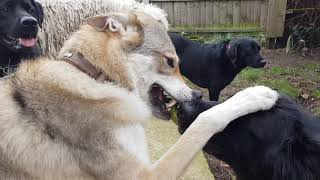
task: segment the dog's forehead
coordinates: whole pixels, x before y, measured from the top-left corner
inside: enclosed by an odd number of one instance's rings
[[[151,49],[165,54],[166,53],[175,54],[175,49],[171,41],[164,24],[163,23],[156,20],[155,20],[151,22],[153,23],[144,24],[143,28],[144,32],[144,45],[149,48]]]

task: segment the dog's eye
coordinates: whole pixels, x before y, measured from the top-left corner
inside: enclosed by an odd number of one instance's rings
[[[166,58],[166,59],[168,66],[170,66],[172,68],[176,67],[175,66],[174,60],[170,58]]]
[[[8,10],[8,8],[4,8],[0,9],[1,12],[7,12]]]
[[[33,9],[29,9],[29,13],[34,13],[36,11]]]

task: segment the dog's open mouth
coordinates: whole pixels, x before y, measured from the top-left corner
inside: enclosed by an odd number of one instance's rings
[[[169,120],[171,117],[171,113],[170,111],[177,105],[177,101],[162,87],[158,84],[156,84],[156,83],[152,85],[149,92],[150,100],[153,107],[152,108],[153,114],[157,117],[161,119],[164,119]]]
[[[31,38],[33,37],[27,38],[15,38],[11,36],[5,34],[1,34],[1,39],[6,45],[14,48],[17,49],[24,47],[25,48],[30,48],[35,46],[37,41],[37,38]]]

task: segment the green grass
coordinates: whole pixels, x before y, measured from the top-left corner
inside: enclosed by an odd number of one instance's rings
[[[299,97],[300,95],[299,89],[290,84],[290,82],[288,80],[284,79],[281,79],[277,80],[272,80],[266,81],[262,84],[270,87],[272,87],[271,88],[279,91],[280,92],[288,95],[295,98]]]
[[[320,90],[318,89],[316,90],[312,93],[313,96],[320,99]]]
[[[257,69],[249,68],[244,70],[243,70],[240,75],[240,77],[247,81],[252,82],[254,82],[260,80],[262,77],[263,79],[264,71]]]
[[[236,78],[235,84],[246,87],[246,86],[259,85],[264,85],[272,88],[290,96],[296,98],[300,96],[300,92],[298,88],[293,85],[288,79],[290,75],[291,70],[289,68],[279,67],[276,67],[278,66],[266,69],[258,69],[248,68],[242,71],[237,79]]]
[[[290,73],[290,72],[289,68],[287,68],[276,66],[277,67],[272,67],[271,69],[271,73],[274,75],[286,75]]]

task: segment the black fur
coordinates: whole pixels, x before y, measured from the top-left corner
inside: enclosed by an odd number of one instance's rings
[[[0,3],[0,78],[8,74],[11,69],[16,67],[22,59],[29,59],[37,57],[41,55],[41,51],[38,45],[31,47],[25,47],[17,42],[19,38],[27,39],[32,38],[36,38],[38,31],[39,26],[41,27],[43,20],[44,16],[42,7],[39,3],[32,0],[1,0]],[[23,19],[29,19],[28,23],[23,24]],[[8,41],[8,36],[14,39]]]
[[[26,101],[21,92],[17,89],[13,92],[13,98],[14,100],[21,109],[22,109],[26,108],[27,104],[26,105]]]
[[[282,96],[271,110],[267,111],[262,111],[244,116],[230,123],[224,131],[213,136],[204,148],[205,151],[228,163],[235,171],[239,180],[320,180],[320,118],[312,115],[287,97]],[[178,114],[179,131],[183,133],[199,114],[218,103],[212,102],[200,101],[188,102],[181,104]]]
[[[258,68],[264,67],[266,61],[261,57],[260,52],[261,48],[257,42],[252,39],[248,38],[234,39],[236,40],[222,42],[214,44],[203,44],[189,40],[177,34],[169,33],[169,35],[175,47],[180,60],[179,66],[182,74],[195,84],[203,88],[208,88],[211,101],[218,101],[220,93],[227,85],[229,85],[238,73],[247,66]]]

